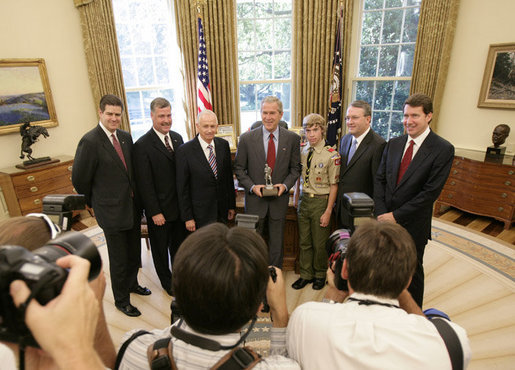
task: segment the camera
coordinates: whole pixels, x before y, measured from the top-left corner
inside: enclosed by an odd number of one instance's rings
[[[98,276],[102,267],[101,258],[95,245],[87,236],[77,232],[69,232],[63,234],[45,245],[31,252],[23,247],[10,245],[0,247],[0,340],[39,347],[26,325],[24,321],[24,313],[17,309],[9,293],[10,283],[15,280],[23,280],[31,290],[31,294],[40,304],[44,305],[59,295],[68,275],[68,270],[58,266],[54,263],[58,258],[68,255],[77,255],[90,261],[90,268],[88,280],[92,280]]]
[[[43,198],[43,213],[45,214],[64,231],[71,230],[73,211],[85,209],[86,202],[84,194],[53,194],[52,195],[48,195]]]
[[[328,262],[329,267],[334,273],[334,282],[337,289],[348,291],[347,281],[341,277],[341,272],[344,259],[345,259],[351,233],[349,229],[338,229],[331,234],[326,243],[326,250],[329,257]]]

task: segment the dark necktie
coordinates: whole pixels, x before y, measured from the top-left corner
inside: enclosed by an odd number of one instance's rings
[[[127,170],[127,167],[123,153],[121,146],[113,132],[113,134],[111,136],[113,141],[113,145],[117,153],[124,165]]]
[[[273,170],[275,165],[276,153],[274,141],[274,135],[270,132],[269,138],[267,154],[267,163],[269,167]]]
[[[397,181],[397,185],[400,182],[410,163],[412,159],[413,153],[413,149],[414,141],[412,140],[411,139],[408,147],[403,157],[400,165],[399,170]]]
[[[216,157],[214,156],[213,149],[212,145],[208,145],[207,147],[209,150],[209,163],[215,176],[216,179],[217,177],[217,170]]]
[[[173,151],[172,147],[171,147],[168,139],[168,135],[165,135],[164,137],[165,141],[165,145],[167,149],[171,154]]]
[[[307,158],[305,175],[304,184],[305,187],[309,187],[309,179],[310,169],[312,158],[314,153],[314,149],[312,146],[310,149],[309,147],[309,152]]]

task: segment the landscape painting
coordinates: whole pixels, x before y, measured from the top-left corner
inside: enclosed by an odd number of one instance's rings
[[[515,44],[500,44],[490,45],[489,53],[487,59],[483,81],[478,104],[478,107],[497,108],[515,108]]]
[[[0,59],[0,134],[15,132],[19,132],[19,127],[24,123],[29,122],[34,125],[49,127],[58,125],[47,75],[45,63],[43,59]]]

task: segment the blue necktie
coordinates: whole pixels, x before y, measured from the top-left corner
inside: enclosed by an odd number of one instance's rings
[[[208,145],[207,147],[209,150],[209,163],[215,176],[216,179],[217,177],[217,169],[216,158],[214,155],[213,149],[212,145]]]
[[[357,141],[355,137],[352,137],[352,142],[348,155],[347,165],[349,163],[355,153],[355,152],[357,148]]]

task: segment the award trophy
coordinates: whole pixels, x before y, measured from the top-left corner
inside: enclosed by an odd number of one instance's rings
[[[278,188],[273,187],[271,176],[272,169],[267,165],[269,164],[265,164],[265,170],[264,168],[265,178],[265,186],[262,190],[262,194],[267,197],[270,196],[277,196],[278,194]]]

